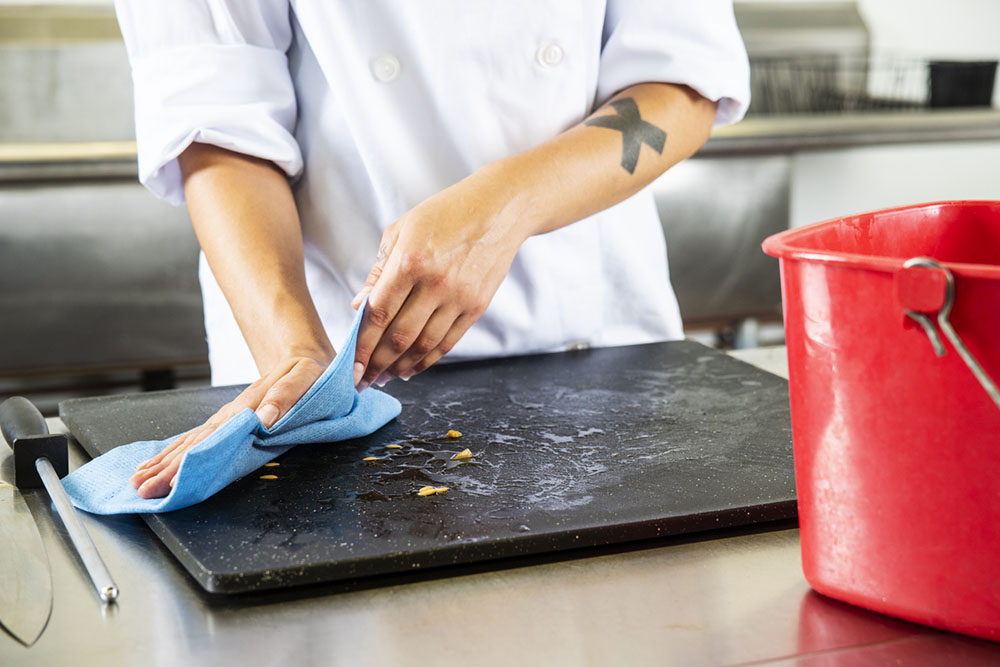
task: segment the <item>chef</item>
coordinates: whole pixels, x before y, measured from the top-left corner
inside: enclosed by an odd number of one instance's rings
[[[729,0],[328,0],[117,0],[116,6],[133,73],[140,180],[158,197],[187,205],[201,248],[200,273],[213,384],[252,383],[236,400],[139,468],[132,482],[143,498],[166,496],[183,455],[232,415],[249,407],[270,427],[298,400],[334,357],[358,307],[368,299],[353,366],[358,390],[419,373],[444,357],[454,360],[672,340],[682,337],[681,320],[669,281],[664,238],[652,195],[644,186],[702,145],[713,126],[738,121],[749,103],[747,59]]]

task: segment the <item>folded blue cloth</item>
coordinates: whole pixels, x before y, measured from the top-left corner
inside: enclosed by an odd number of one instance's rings
[[[353,365],[356,341],[364,305],[359,310],[347,340],[330,366],[306,393],[271,429],[266,429],[251,409],[244,410],[230,419],[201,443],[188,452],[179,468],[172,491],[164,498],[142,499],[128,481],[138,465],[160,451],[178,436],[158,441],[144,441],[118,447],[79,468],[63,479],[65,489],[76,507],[97,514],[148,513],[171,511],[195,504],[211,496],[235,480],[249,473],[298,444],[332,442],[370,434],[400,414],[402,405],[394,398],[371,387],[360,393],[353,387]]]

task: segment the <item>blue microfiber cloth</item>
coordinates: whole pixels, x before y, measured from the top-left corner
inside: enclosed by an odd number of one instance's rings
[[[142,499],[128,481],[138,465],[158,453],[178,436],[158,441],[144,441],[118,447],[79,468],[62,480],[75,507],[97,514],[150,513],[171,511],[201,502],[237,479],[251,472],[298,444],[332,442],[368,435],[400,414],[402,406],[395,398],[371,388],[359,393],[353,386],[353,365],[356,341],[364,305],[358,311],[348,338],[331,365],[297,403],[270,429],[266,429],[251,409],[244,410],[230,419],[202,442],[187,453],[178,471],[173,488],[165,498]]]

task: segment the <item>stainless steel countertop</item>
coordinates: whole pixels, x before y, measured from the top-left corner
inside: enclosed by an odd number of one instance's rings
[[[103,611],[79,561],[68,549],[66,533],[44,498],[31,491],[27,499],[39,523],[52,568],[55,597],[49,626],[34,647],[26,648],[0,633],[0,665],[73,665],[328,665],[711,665],[764,664],[790,665],[921,664],[1000,664],[1000,645],[919,626],[851,607],[811,592],[800,570],[798,531],[786,526],[777,530],[734,530],[622,547],[380,579],[233,598],[206,595],[136,516],[84,518],[121,591],[119,602]],[[738,353],[739,357],[780,372],[784,360],[782,348]],[[78,466],[87,457],[73,444],[70,467]],[[9,477],[9,449],[2,448],[0,472]],[[49,420],[53,430],[65,431],[59,420]]]

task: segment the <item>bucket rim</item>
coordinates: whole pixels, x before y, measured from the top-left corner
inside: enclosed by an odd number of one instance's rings
[[[766,254],[784,260],[798,260],[849,268],[854,268],[892,273],[899,271],[908,258],[895,258],[827,250],[805,248],[795,243],[821,229],[840,225],[847,221],[854,221],[913,211],[940,208],[971,207],[992,207],[1000,218],[1000,200],[944,200],[920,204],[893,207],[838,217],[780,232],[767,237],[761,245]],[[953,262],[940,262],[954,274],[961,277],[1000,280],[1000,266]]]

